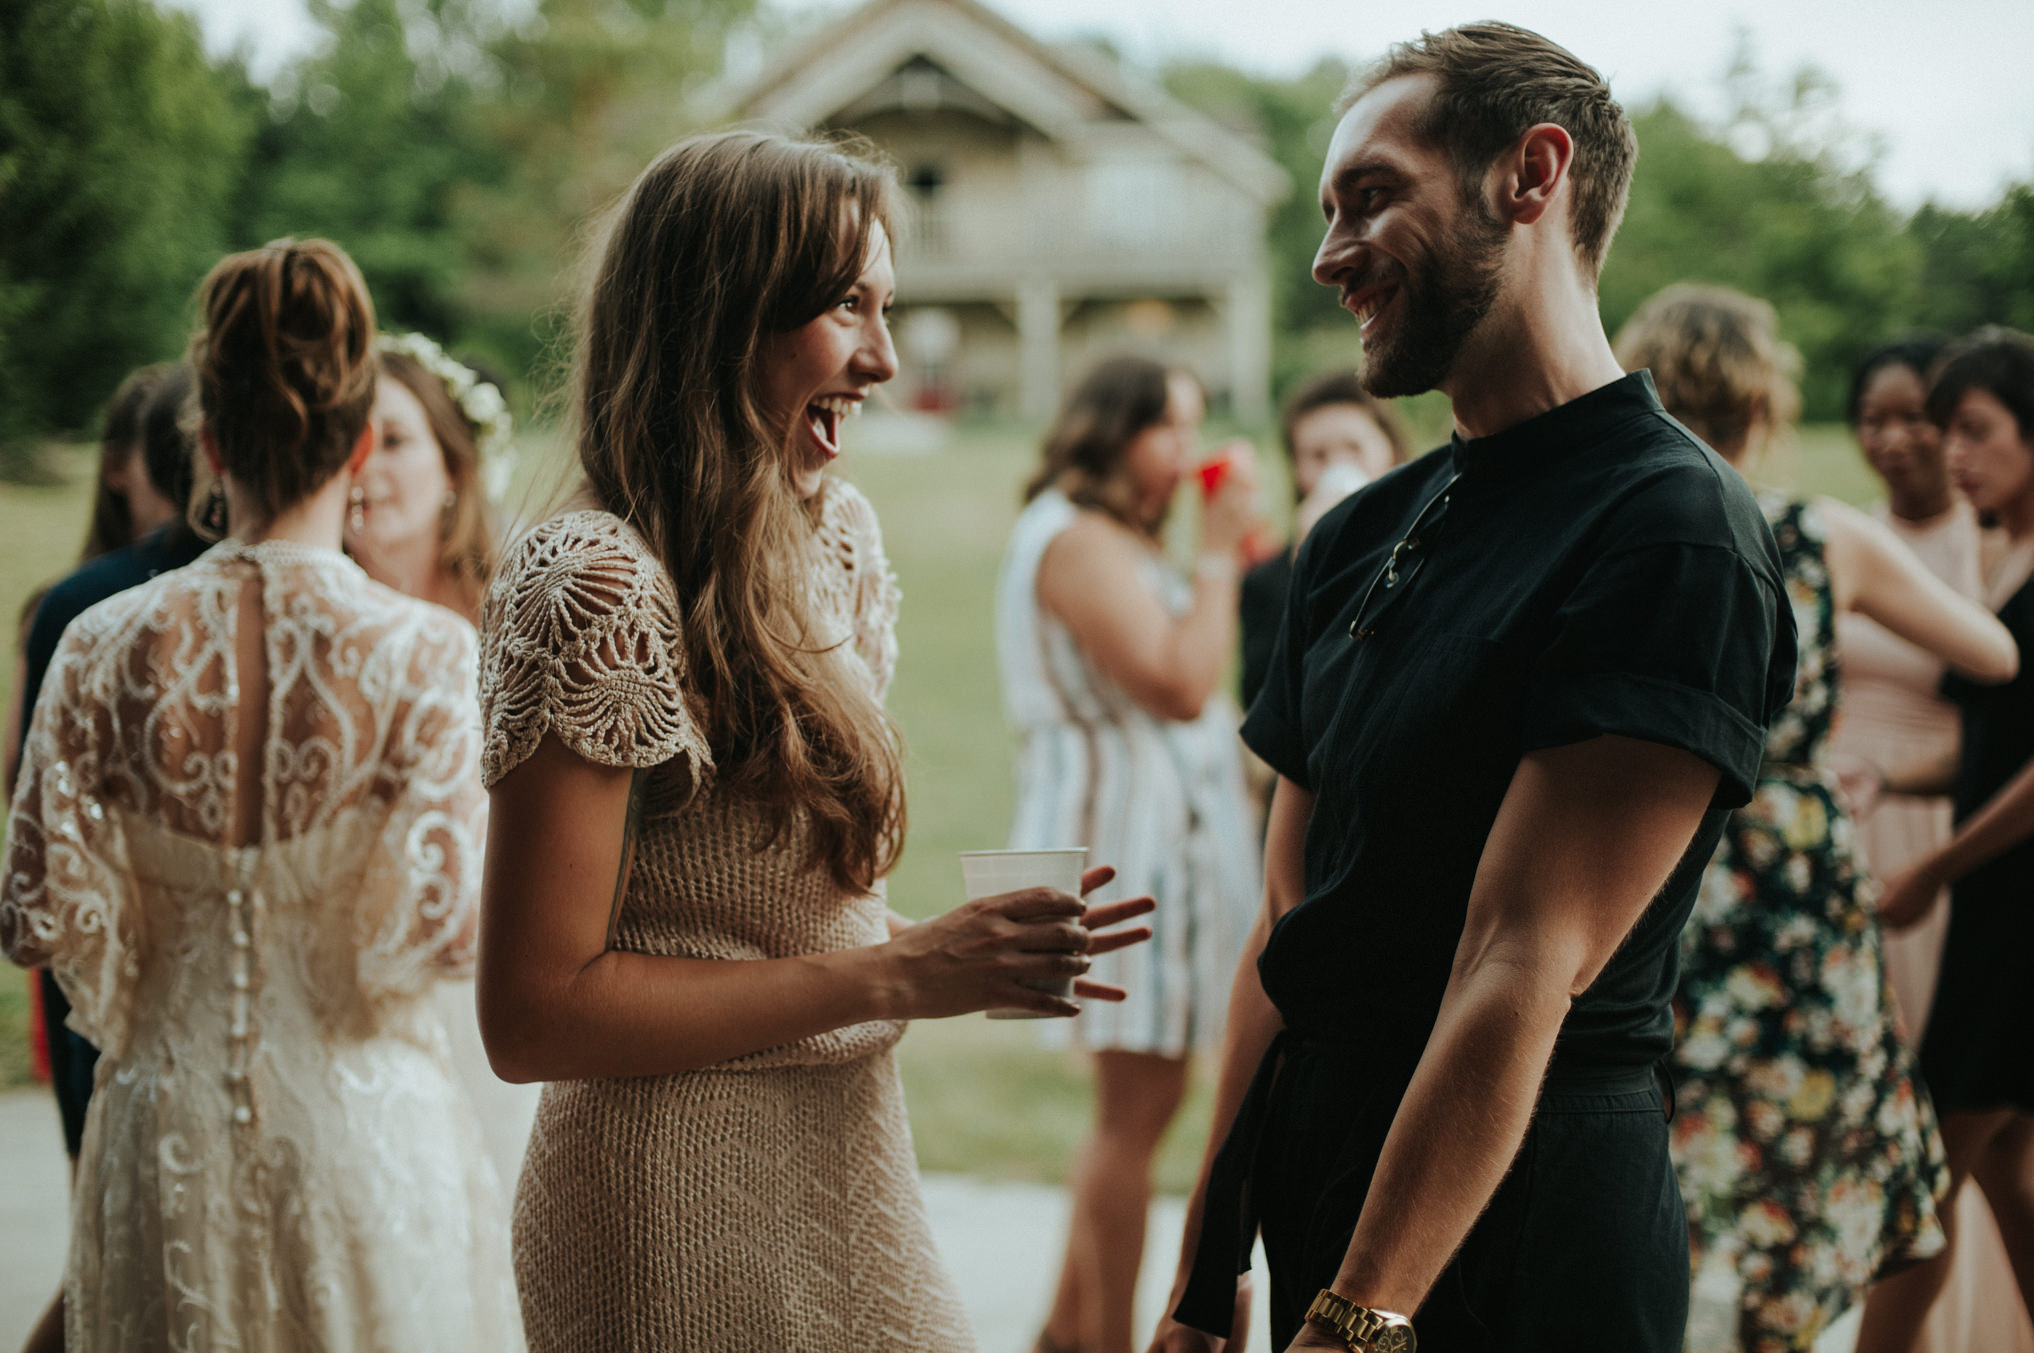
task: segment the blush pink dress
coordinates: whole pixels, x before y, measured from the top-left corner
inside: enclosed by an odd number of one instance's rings
[[[1832,749],[1882,765],[1903,764],[1954,752],[1960,735],[1956,709],[1938,693],[1944,667],[1937,659],[1854,612],[1838,619],[1838,644],[1844,656],[1842,711]],[[1958,1204],[1956,1255],[1949,1284],[1925,1328],[1921,1353],[2034,1353],[2034,1337],[1995,1224],[1978,1188],[1966,1187]],[[1952,826],[1949,800],[1888,796],[1857,818],[1857,854],[1878,879],[1889,879],[1949,838]],[[1980,529],[1969,505],[1959,502],[1950,512],[1920,524],[1895,517],[1882,504],[1873,510],[1936,575],[1968,597],[1981,598]],[[1945,899],[1919,928],[1884,937],[1885,968],[1903,1012],[1910,1044],[1918,1047],[1933,1000],[1949,910]]]

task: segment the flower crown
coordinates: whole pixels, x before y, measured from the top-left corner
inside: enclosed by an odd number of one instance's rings
[[[380,352],[407,356],[444,383],[466,421],[473,427],[486,489],[491,497],[499,497],[513,468],[514,456],[508,449],[514,425],[499,387],[447,354],[441,346],[422,333],[377,334],[376,345]]]

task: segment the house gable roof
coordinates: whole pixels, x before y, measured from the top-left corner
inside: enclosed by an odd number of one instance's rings
[[[1277,202],[1291,190],[1286,172],[1256,145],[1084,48],[1044,44],[977,0],[870,0],[791,48],[739,97],[733,112],[736,118],[808,127],[826,124],[914,63],[929,63],[1010,118],[1080,152],[1097,124],[1135,122],[1261,202]]]

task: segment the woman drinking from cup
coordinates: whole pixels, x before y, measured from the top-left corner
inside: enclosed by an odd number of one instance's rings
[[[1191,1052],[1218,1041],[1226,996],[1261,882],[1255,831],[1242,780],[1236,709],[1218,690],[1236,640],[1240,556],[1260,523],[1248,447],[1229,448],[1227,469],[1205,507],[1192,580],[1172,570],[1159,537],[1176,489],[1193,464],[1203,396],[1192,376],[1137,357],[1105,361],[1079,384],[1057,417],[1004,557],[997,593],[997,633],[1006,712],[1020,738],[1013,850],[1081,846],[1117,867],[1118,889],[1157,897],[1153,944],[1101,961],[1097,972],[1131,992],[1128,1003],[1084,1015],[1071,1032],[1095,1060],[1098,1117],[1073,1167],[1073,1212],[1066,1258],[1039,1349],[1123,1353],[1131,1347],[1132,1299],[1141,1257],[1153,1154],[1185,1091]]]

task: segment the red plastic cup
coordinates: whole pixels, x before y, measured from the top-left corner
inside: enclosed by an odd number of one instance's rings
[[[1232,463],[1227,451],[1215,455],[1202,462],[1197,468],[1203,498],[1208,499],[1214,496],[1232,468]]]

